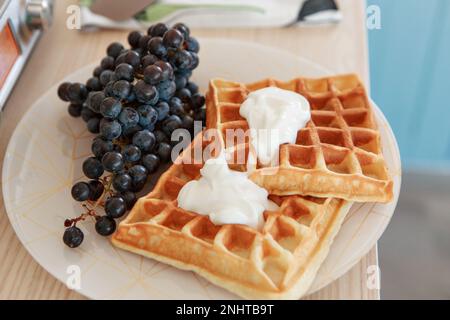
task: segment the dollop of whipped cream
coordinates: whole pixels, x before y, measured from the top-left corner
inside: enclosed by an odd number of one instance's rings
[[[245,172],[240,172],[229,169],[226,159],[225,153],[222,152],[217,158],[207,160],[200,171],[201,175],[200,179],[191,181],[185,184],[180,191],[177,199],[179,207],[203,215],[208,215],[211,221],[216,225],[231,224],[240,224],[247,225],[255,229],[260,229],[264,223],[263,212],[266,210],[275,210],[279,207],[268,199],[268,191],[260,187],[250,180]]]
[[[240,115],[246,119],[249,125],[251,142],[253,147],[260,162],[264,165],[277,164],[279,160],[279,145],[286,143],[295,143],[298,131],[306,126],[307,122],[311,119],[310,105],[307,99],[303,96],[295,92],[282,89],[275,87],[268,87],[251,92],[242,104],[240,108]]]

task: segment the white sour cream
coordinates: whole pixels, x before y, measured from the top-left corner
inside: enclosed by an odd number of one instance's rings
[[[307,99],[298,93],[274,87],[269,87],[251,92],[242,104],[240,108],[240,115],[246,119],[249,125],[251,142],[253,147],[260,162],[264,165],[277,164],[279,159],[279,145],[286,143],[295,143],[298,131],[306,126],[307,122],[311,119],[310,105]]]
[[[221,152],[221,155],[217,158],[207,160],[203,167],[200,171],[201,175],[201,179],[191,181],[184,185],[180,191],[178,197],[178,206],[183,209],[195,212],[202,215],[208,215],[211,221],[216,225],[229,224],[240,224],[247,225],[256,229],[260,229],[264,223],[263,214],[264,210],[275,210],[279,207],[268,199],[268,191],[249,180],[246,173],[230,170],[226,161],[225,154]]]

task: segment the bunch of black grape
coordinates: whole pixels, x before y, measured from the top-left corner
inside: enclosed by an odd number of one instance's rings
[[[149,175],[155,172],[161,163],[170,161],[171,149],[171,135],[174,130],[181,128],[187,129],[193,135],[194,120],[205,122],[205,98],[198,91],[197,85],[189,80],[193,70],[199,65],[199,44],[195,38],[191,37],[189,28],[180,22],[169,28],[166,24],[158,23],[149,28],[146,35],[134,30],[127,38],[131,48],[127,49],[120,43],[113,43],[107,47],[107,53],[86,84],[76,83],[62,83],[57,92],[61,99],[70,103],[68,110],[69,114],[75,117],[81,117],[87,124],[88,130],[97,135],[92,144],[92,156],[83,162],[83,172],[90,181],[77,182],[72,189],[72,195],[75,200],[82,202],[87,211],[77,218],[65,220],[64,243],[70,247],[78,247],[84,239],[83,232],[76,226],[77,222],[91,215],[96,221],[95,228],[98,233],[105,236],[112,234],[116,228],[115,219],[122,217],[136,202],[136,193],[142,190]],[[106,215],[100,216],[95,212],[96,206],[104,206]]]

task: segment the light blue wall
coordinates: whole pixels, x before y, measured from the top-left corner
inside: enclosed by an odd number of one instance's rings
[[[383,110],[392,125],[399,143],[404,165],[408,167],[417,167],[436,168],[442,166],[450,168],[450,0],[367,0],[368,4],[380,5],[381,13],[381,30],[368,30],[369,37],[372,95]]]

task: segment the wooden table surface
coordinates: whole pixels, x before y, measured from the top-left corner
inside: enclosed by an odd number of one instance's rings
[[[15,88],[3,112],[0,127],[0,159],[2,164],[8,141],[16,125],[28,108],[50,87],[71,73],[84,66],[100,60],[105,54],[105,48],[111,41],[120,41],[126,43],[126,31],[105,31],[94,33],[84,33],[66,28],[66,7],[77,0],[58,0],[56,4],[54,26],[44,34]],[[272,29],[228,29],[192,30],[195,35],[201,37],[219,37],[245,40],[279,48],[299,54],[328,68],[336,73],[347,72],[355,72],[368,83],[368,67],[367,38],[365,24],[365,1],[357,0],[338,1],[345,19],[337,26]],[[68,289],[65,285],[54,278],[33,260],[17,238],[9,222],[4,206],[2,193],[0,193],[0,275],[0,299],[84,299],[81,295]],[[375,246],[362,260],[343,276],[325,288],[306,298],[317,299],[379,299],[379,290],[367,288],[367,267],[373,265],[377,265],[377,250]]]

